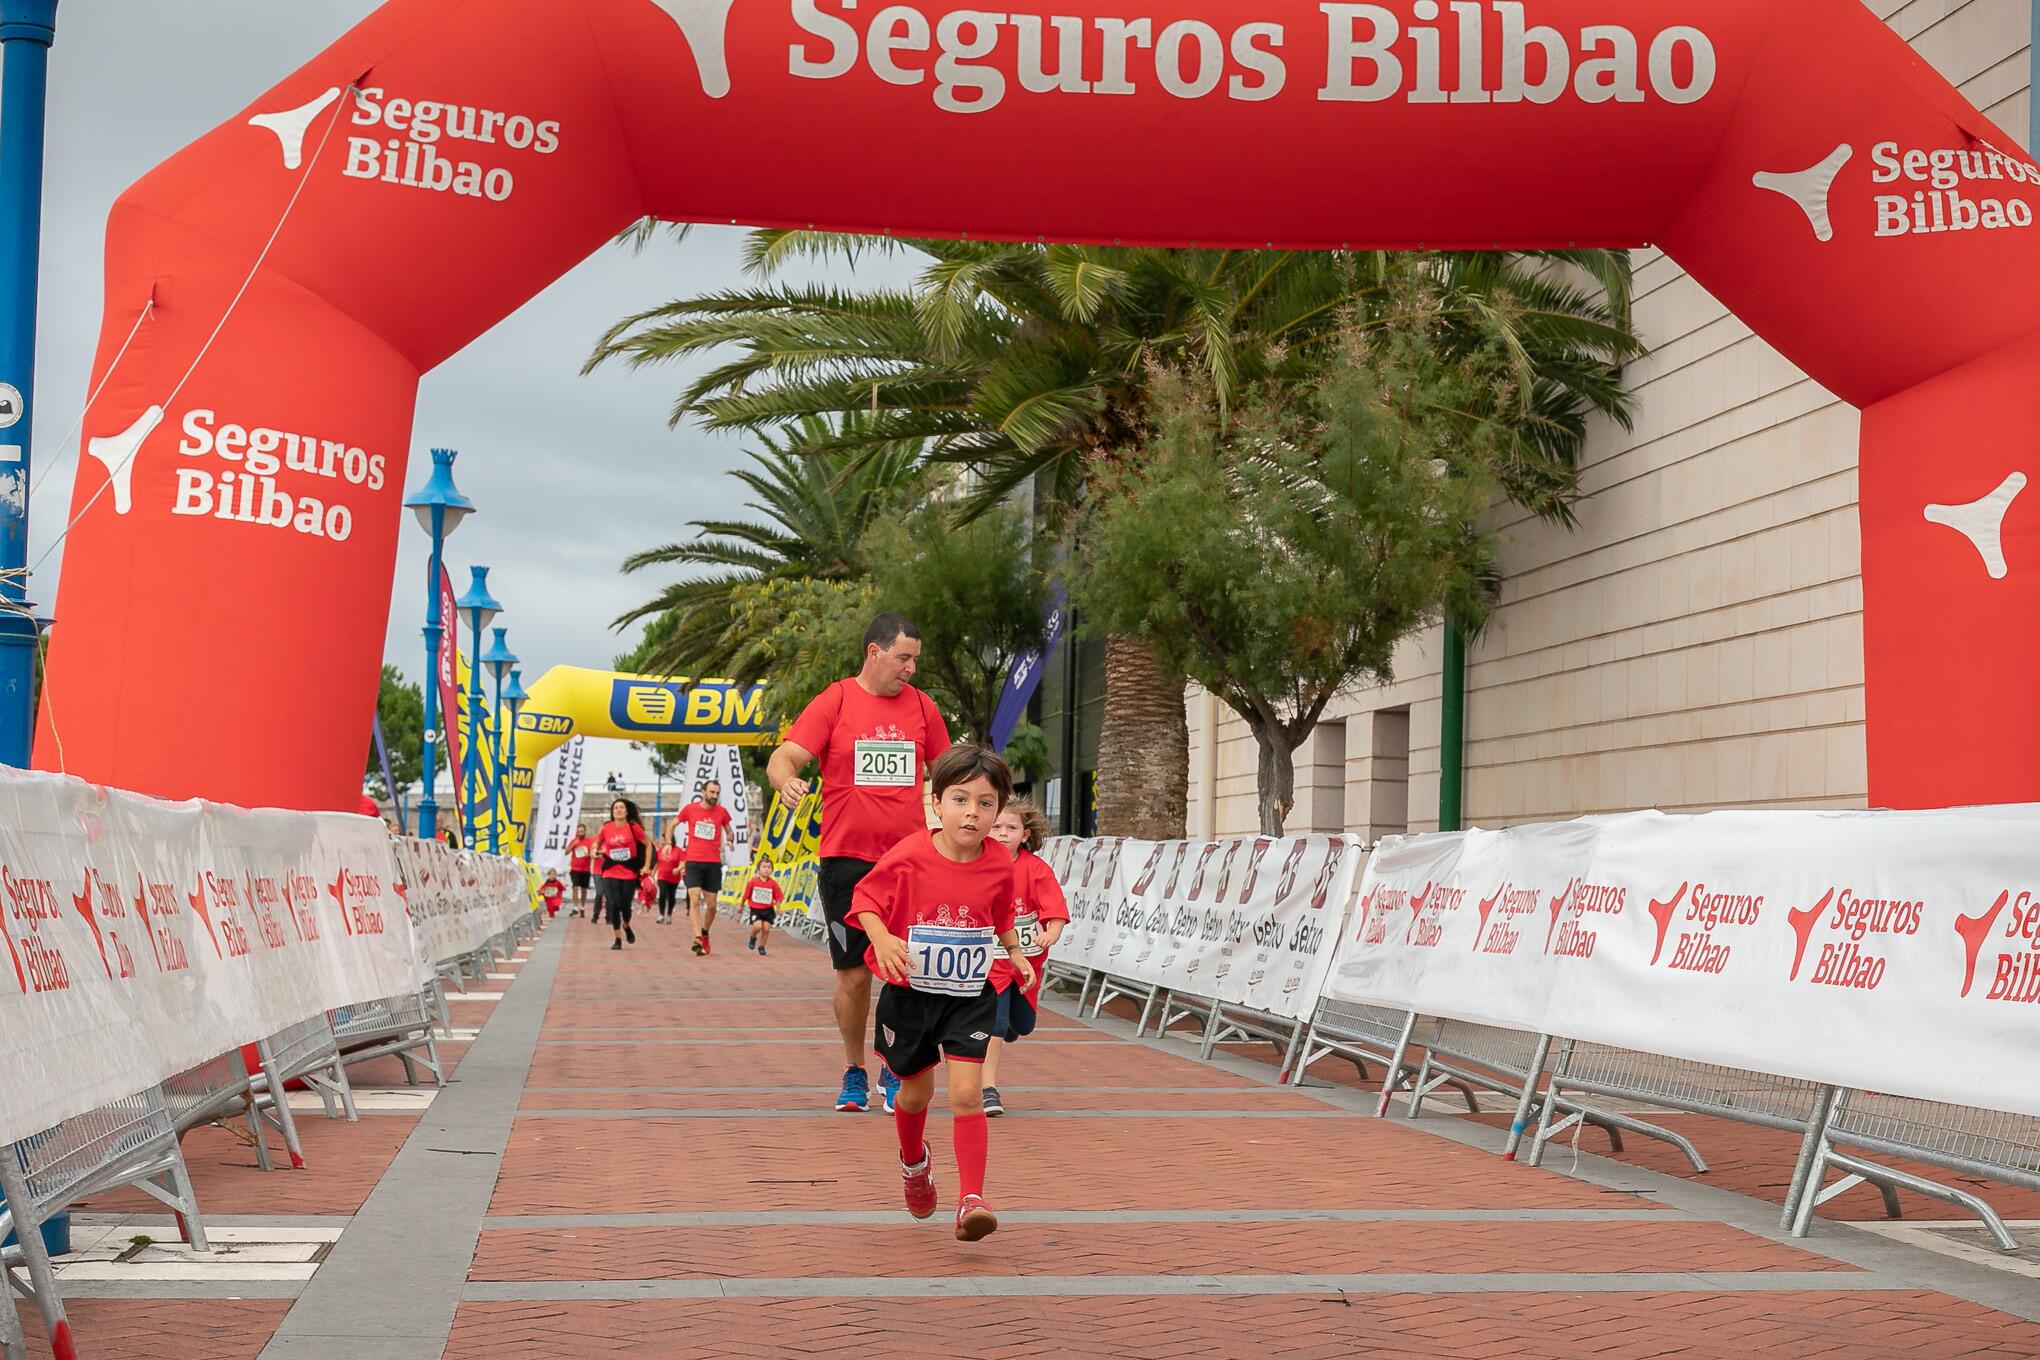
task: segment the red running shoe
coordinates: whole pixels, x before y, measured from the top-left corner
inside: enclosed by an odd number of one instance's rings
[[[902,1163],[904,1197],[907,1209],[914,1218],[924,1220],[932,1216],[938,1207],[938,1197],[932,1174],[932,1160],[924,1143],[923,1157],[915,1168]]]
[[[700,937],[701,950],[702,954],[707,955],[712,952],[709,936],[705,931]]]
[[[998,1226],[996,1217],[982,1197],[975,1195],[965,1195],[959,1205],[955,1233],[959,1241],[974,1242],[992,1234]]]

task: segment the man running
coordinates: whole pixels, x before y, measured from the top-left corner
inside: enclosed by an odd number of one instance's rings
[[[700,798],[681,809],[676,822],[685,829],[684,878],[693,933],[692,953],[700,956],[710,952],[709,932],[715,918],[717,898],[721,890],[723,847],[733,836],[731,813],[720,804],[720,782],[711,779],[702,787]]]
[[[569,843],[568,850],[573,906],[570,916],[582,916],[587,912],[592,881],[592,863],[594,843],[585,823],[577,824],[575,838]]]
[[[800,772],[819,761],[823,809],[818,878],[836,981],[833,1005],[847,1063],[835,1109],[860,1112],[868,1107],[869,1085],[864,1065],[873,978],[865,962],[869,938],[849,920],[855,889],[876,862],[902,838],[927,831],[927,815],[922,789],[929,765],[951,745],[945,723],[933,702],[910,684],[921,652],[921,631],[900,613],[885,611],[872,620],[864,636],[863,659],[859,674],[831,685],[807,705],[767,764],[767,779],[785,805],[792,809],[809,790]],[[891,1114],[899,1079],[881,1067],[884,1108]]]

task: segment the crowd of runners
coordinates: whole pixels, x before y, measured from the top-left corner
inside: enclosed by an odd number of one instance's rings
[[[766,779],[784,805],[792,808],[809,793],[808,771],[819,770],[822,812],[817,883],[834,980],[832,1004],[845,1062],[833,1108],[860,1113],[872,1103],[867,1056],[877,1054],[880,1106],[896,1121],[905,1206],[917,1220],[933,1216],[939,1200],[925,1129],[938,1069],[945,1070],[957,1180],[956,1237],[973,1242],[995,1231],[998,1222],[985,1197],[989,1118],[1006,1112],[996,1080],[1002,1049],[1033,1030],[1043,964],[1069,916],[1061,887],[1039,854],[1048,822],[1030,802],[1015,797],[1011,773],[999,755],[982,746],[952,743],[937,705],[911,683],[923,648],[919,629],[898,613],[882,613],[867,628],[859,672],[829,686],[807,704],[768,761]],[[573,916],[610,927],[613,951],[635,944],[634,915],[643,906],[660,926],[672,923],[684,891],[693,954],[709,956],[732,823],[712,781],[654,844],[632,799],[618,795],[593,835],[584,824],[568,849]],[[765,956],[783,889],[761,861],[741,891],[750,950]],[[871,1034],[874,980],[879,980],[875,1035]],[[547,890],[555,911],[563,893],[556,883]]]

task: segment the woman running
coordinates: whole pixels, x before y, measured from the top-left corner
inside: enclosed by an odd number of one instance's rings
[[[652,849],[651,840],[643,827],[637,806],[629,798],[617,797],[611,805],[610,818],[595,835],[595,854],[600,867],[597,913],[606,913],[615,935],[612,950],[622,950],[626,942],[635,944],[635,935],[630,925],[634,901],[642,875],[649,870]]]

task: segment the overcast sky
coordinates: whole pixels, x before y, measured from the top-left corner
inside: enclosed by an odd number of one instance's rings
[[[606,247],[423,381],[412,443],[412,486],[434,444],[460,449],[456,480],[479,509],[449,542],[450,567],[464,588],[469,563],[487,563],[528,682],[554,663],[605,667],[624,645],[608,622],[655,590],[656,581],[617,572],[625,553],[680,537],[686,520],[738,513],[740,487],[723,473],[741,457],[740,442],[665,425],[683,370],[578,372],[596,337],[617,317],[655,302],[735,284],[741,233],[728,228],[697,230],[683,246],[662,242],[640,255]],[[43,554],[68,518],[77,440],[59,444],[84,402],[102,302],[102,253],[106,215],[115,197],[153,166],[223,121],[377,7],[367,0],[62,0],[51,67],[34,456],[35,475],[64,460],[31,505],[31,563]],[[406,518],[384,656],[415,680],[422,671],[425,538]],[[645,769],[619,744],[590,756],[594,771]],[[48,605],[54,598],[60,551],[32,582],[31,598]]]

